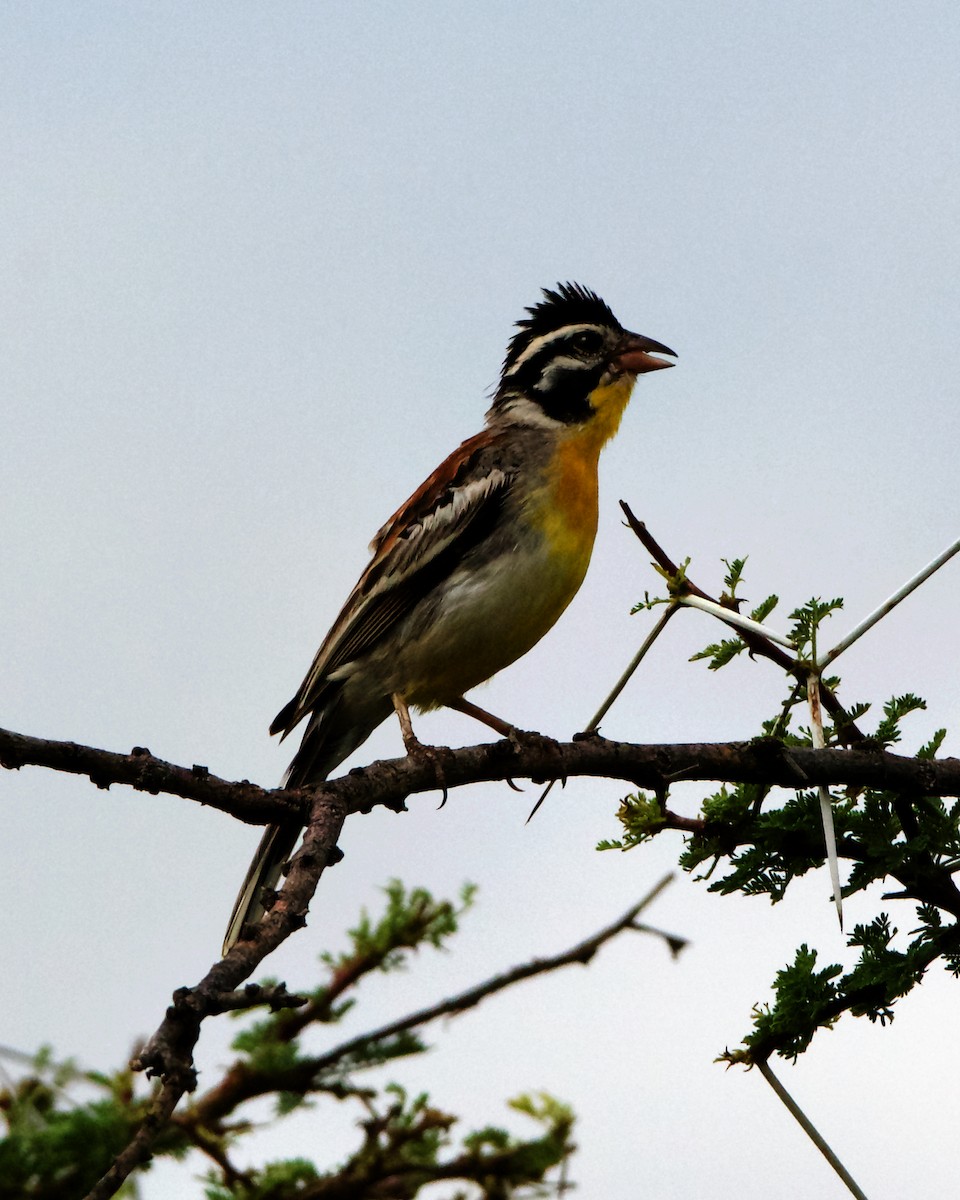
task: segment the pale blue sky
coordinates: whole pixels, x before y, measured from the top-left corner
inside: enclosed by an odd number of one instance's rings
[[[604,457],[598,550],[584,591],[550,637],[479,697],[520,724],[566,737],[586,721],[648,628],[628,607],[657,581],[617,518],[622,496],[707,587],[719,587],[718,559],[749,552],[748,596],[780,591],[786,611],[812,594],[847,596],[838,636],[957,535],[959,10],[954,3],[485,4],[45,4],[6,4],[0,14],[0,374],[4,399],[0,724],[122,750],[143,743],[163,757],[273,784],[289,756],[266,735],[365,561],[368,538],[429,470],[480,423],[512,324],[544,285],[574,278],[599,291],[625,324],[676,348],[677,369],[641,380],[618,440]],[[533,986],[447,1027],[429,1059],[395,1073],[473,1121],[508,1120],[499,1102],[523,1089],[549,1088],[581,1113],[574,1175],[586,1197],[829,1197],[841,1189],[757,1076],[723,1072],[710,1059],[747,1030],[749,1010],[801,940],[841,955],[824,876],[779,907],[714,898],[685,878],[661,901],[654,919],[695,941],[681,964],[640,940],[609,949],[588,971]],[[8,904],[0,1041],[29,1050],[44,1041],[92,1066],[115,1066],[159,1019],[172,987],[198,978],[214,954],[256,833],[182,801],[147,798],[27,770],[0,778],[8,834],[0,851]],[[645,892],[675,857],[675,843],[612,858],[592,846],[615,831],[616,785],[573,783],[524,828],[529,797],[486,788],[351,823],[344,866],[325,878],[308,929],[269,964],[295,988],[321,950],[391,874],[447,892],[474,878],[481,896],[456,953],[369,997],[356,1029],[593,931]],[[956,986],[934,975],[886,1032],[848,1019],[785,1075],[871,1197],[945,1194],[955,1179]],[[774,672],[747,661],[715,677],[685,659],[716,631],[694,614],[675,625],[603,726],[610,735],[653,741],[750,737],[780,695]],[[956,564],[853,650],[844,665],[848,699],[915,690],[932,702],[914,738],[960,719]],[[452,714],[423,721],[425,739],[469,743],[483,734]],[[226,1031],[211,1029],[200,1050],[206,1078],[225,1054]],[[357,759],[401,752],[396,730],[385,726]],[[297,1118],[307,1138],[345,1120],[323,1112]],[[158,1174],[148,1198],[185,1186]]]

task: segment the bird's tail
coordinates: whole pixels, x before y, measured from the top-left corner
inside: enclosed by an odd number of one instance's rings
[[[301,744],[284,777],[283,786],[287,788],[307,787],[321,783],[343,760],[349,756],[392,711],[390,697],[365,697],[362,705],[347,706],[339,692],[333,695],[323,707],[312,714],[305,730]],[[262,899],[264,890],[276,888],[286,863],[298,842],[303,827],[294,821],[271,825],[266,828],[246,875],[232,911],[222,949],[224,956],[240,938],[246,925],[258,923],[267,911]],[[282,722],[289,706],[278,715],[270,731],[289,731]]]
[[[223,943],[222,953],[224,957],[240,938],[245,925],[259,923],[266,911],[262,898],[264,889],[274,889],[279,881],[284,865],[294,850],[301,833],[301,826],[292,823],[270,825],[266,828],[249,867],[233,908]]]

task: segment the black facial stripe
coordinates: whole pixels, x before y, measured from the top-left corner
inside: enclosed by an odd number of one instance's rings
[[[603,365],[574,367],[558,367],[552,373],[549,385],[541,388],[533,388],[527,393],[551,418],[570,424],[584,422],[594,413],[588,397],[598,384],[603,371]]]
[[[511,395],[524,395],[535,403],[551,418],[570,424],[586,421],[594,412],[587,398],[598,384],[605,368],[604,362],[587,363],[578,361],[565,338],[556,338],[548,342],[503,381],[496,401],[502,402]]]

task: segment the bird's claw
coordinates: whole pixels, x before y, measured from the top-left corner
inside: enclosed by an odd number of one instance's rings
[[[440,749],[434,746],[422,743],[413,733],[404,737],[404,744],[408,757],[418,762],[431,764],[435,775],[438,787],[443,791],[443,797],[440,807],[447,802],[447,787]]]

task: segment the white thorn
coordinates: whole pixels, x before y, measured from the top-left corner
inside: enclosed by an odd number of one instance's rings
[[[686,606],[696,608],[717,617],[729,625],[754,633],[791,650],[796,650],[792,641],[758,622],[731,609],[696,595],[684,595],[679,601]]]
[[[843,930],[842,895],[840,882],[835,830],[830,795],[825,785],[819,785],[819,796],[822,826],[833,895],[841,930]],[[819,690],[819,676],[812,672],[807,679],[808,702],[810,707],[812,740],[814,748],[821,749],[825,748]]]

